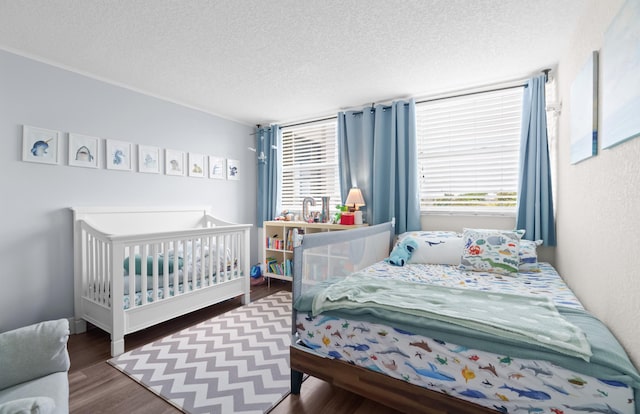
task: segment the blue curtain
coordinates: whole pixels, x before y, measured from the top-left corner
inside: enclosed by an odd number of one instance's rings
[[[415,100],[407,101],[396,101],[390,106],[379,105],[365,108],[361,111],[342,112],[338,114],[338,136],[340,181],[342,201],[346,199],[349,189],[356,186],[361,189],[366,205],[363,210],[365,221],[370,224],[379,224],[390,220],[395,217],[397,233],[421,229],[420,218],[416,131]]]
[[[281,152],[281,132],[280,127],[273,124],[270,128],[256,128],[256,153],[258,164],[258,184],[257,217],[258,227],[262,227],[264,221],[272,220],[277,216],[279,208],[279,198],[281,183],[281,175],[279,171]]]
[[[524,93],[522,120],[520,158],[520,177],[517,212],[517,229],[526,229],[525,238],[531,240],[537,240],[542,239],[547,246],[556,246],[556,240],[548,144],[545,103],[545,90],[546,74],[528,80]]]

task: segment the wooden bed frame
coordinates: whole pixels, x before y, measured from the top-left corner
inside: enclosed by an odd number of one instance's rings
[[[228,223],[212,217],[206,207],[154,207],[150,208],[112,207],[73,208],[74,238],[74,271],[75,333],[85,332],[87,321],[111,334],[111,355],[115,356],[125,352],[124,336],[167,320],[241,295],[243,304],[250,301],[250,225]],[[129,275],[129,288],[125,291],[125,258],[130,263],[136,263],[136,256],[149,258],[158,265],[148,270],[146,260],[139,260],[135,273],[149,277]],[[191,258],[178,258],[178,254],[166,255],[162,263],[159,258],[165,253],[178,248],[183,248],[183,255]],[[136,303],[136,278],[140,280],[141,304]],[[162,289],[159,282],[164,277],[165,286],[172,283],[173,295]],[[129,297],[129,307],[125,309],[124,295]],[[210,274],[206,269],[215,270],[215,276]],[[172,273],[172,268],[186,270]],[[143,292],[151,292],[150,298]]]
[[[303,373],[319,378],[331,384],[405,413],[436,414],[494,414],[498,412],[475,404],[412,384],[392,377],[339,360],[322,357],[309,350],[304,350],[299,346],[290,346],[290,363],[292,371],[291,388],[294,395],[300,395]]]

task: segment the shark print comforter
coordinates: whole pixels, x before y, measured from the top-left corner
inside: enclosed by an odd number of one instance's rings
[[[331,358],[340,359],[408,382],[482,405],[504,413],[575,413],[579,412],[632,414],[636,412],[633,388],[622,382],[581,374],[548,361],[522,358],[506,354],[497,354],[451,343],[440,338],[416,334],[406,327],[400,328],[373,321],[363,321],[356,318],[331,316],[321,314],[314,317],[309,313],[299,312],[296,319],[298,339],[307,347]],[[555,304],[582,310],[582,306],[551,265],[542,262],[542,273],[520,273],[517,277],[501,276],[489,273],[465,272],[448,265],[412,265],[397,267],[381,262],[361,271],[382,277],[450,287],[475,289],[496,292],[546,296],[552,298]]]

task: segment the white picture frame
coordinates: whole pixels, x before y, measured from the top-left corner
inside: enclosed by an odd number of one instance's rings
[[[209,156],[209,169],[208,167],[209,174],[209,178],[214,179],[219,179],[226,180],[226,159],[223,157],[213,156]]]
[[[138,171],[142,173],[151,173],[156,174],[160,173],[160,147],[144,145],[138,144]]]
[[[206,159],[205,155],[199,153],[195,153],[189,152],[188,157],[188,176],[193,177],[197,177],[204,178],[207,170]]]
[[[181,151],[169,149],[165,149],[165,174],[168,175],[180,176],[184,175],[184,164],[185,152]]]
[[[227,179],[230,180],[239,180],[240,178],[240,171],[239,160],[231,159],[227,159]]]
[[[60,160],[59,149],[61,132],[59,131],[24,125],[23,126],[23,141],[22,160],[28,162],[51,164],[58,165]]]
[[[110,139],[106,139],[105,165],[107,169],[115,170],[128,171],[132,171],[132,143],[128,142]]]
[[[96,137],[74,133],[68,133],[68,165],[70,166],[90,168],[99,168],[100,146],[100,138]]]

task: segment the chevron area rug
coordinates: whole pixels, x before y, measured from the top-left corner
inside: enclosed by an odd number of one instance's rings
[[[112,365],[183,411],[191,414],[202,413],[229,413],[261,414],[269,411],[289,394],[290,388],[289,350],[291,330],[291,292],[278,292],[274,294],[238,308],[159,340],[123,354],[107,361]]]

